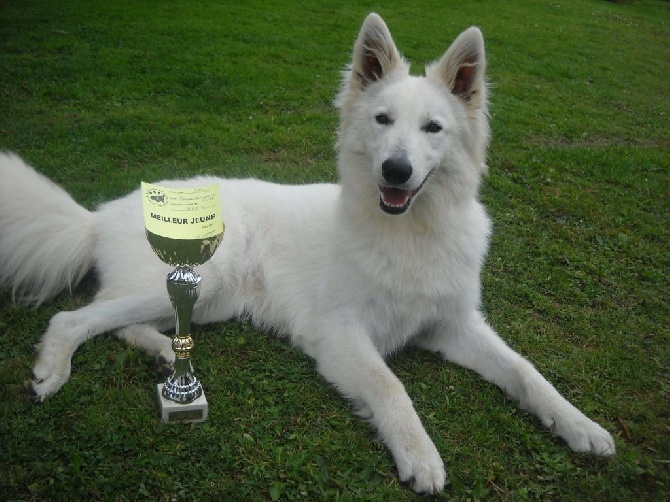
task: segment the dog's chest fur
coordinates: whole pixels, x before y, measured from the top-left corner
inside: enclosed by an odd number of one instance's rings
[[[391,219],[385,218],[393,225],[370,226],[367,222],[353,221],[339,229],[336,252],[332,256],[338,261],[333,268],[338,270],[338,281],[328,284],[334,289],[340,284],[349,291],[349,311],[360,317],[359,321],[365,325],[373,341],[381,353],[388,354],[404,346],[417,334],[451,316],[454,311],[479,304],[479,276],[481,263],[487,248],[488,220],[480,205],[476,203],[472,207],[472,217],[435,229],[418,221]],[[334,291],[339,298],[344,296]]]

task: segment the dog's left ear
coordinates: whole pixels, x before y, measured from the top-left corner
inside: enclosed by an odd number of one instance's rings
[[[449,91],[466,103],[467,106],[479,109],[486,106],[486,92],[485,73],[486,65],[483,34],[477,27],[471,27],[459,35],[441,59],[426,69],[426,77],[433,79],[438,79],[445,84]]]

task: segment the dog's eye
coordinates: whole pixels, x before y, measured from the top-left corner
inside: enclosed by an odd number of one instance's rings
[[[375,116],[375,119],[378,124],[383,125],[390,125],[392,122],[388,115],[384,113],[380,113]]]
[[[438,123],[434,121],[430,121],[429,123],[425,125],[422,129],[426,132],[431,133],[437,133],[441,131],[442,130],[442,126]]]

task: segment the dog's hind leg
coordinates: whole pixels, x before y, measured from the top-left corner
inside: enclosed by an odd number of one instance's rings
[[[319,372],[359,408],[359,412],[366,415],[394,457],[401,481],[406,482],[417,492],[436,493],[443,489],[446,475],[440,455],[424,428],[402,384],[386,364],[367,334],[354,326],[343,332],[334,332],[335,327],[347,329],[333,321],[324,329],[332,331],[321,338],[316,349],[308,352],[316,359]]]
[[[155,298],[145,294],[127,296],[111,299],[97,299],[92,303],[78,310],[60,312],[51,319],[47,330],[38,346],[38,357],[33,369],[32,380],[28,383],[30,393],[41,401],[51,394],[57,392],[68,379],[70,375],[72,357],[77,348],[87,340],[103,333],[115,330],[129,324],[149,322],[159,319],[166,319],[173,315],[173,310],[168,298]]]
[[[538,416],[542,423],[554,433],[563,438],[573,450],[581,452],[590,452],[600,455],[611,455],[615,453],[615,444],[610,434],[597,424],[588,418],[569,402],[525,359],[506,345],[486,322],[480,312],[474,310],[469,317],[458,322],[445,323],[444,327],[445,331],[436,331],[428,335],[418,344],[425,348],[439,352],[448,360],[475,371],[487,380],[499,386],[513,399],[519,402],[520,407]]]
[[[138,347],[145,351],[149,355],[155,356],[159,372],[165,376],[169,376],[172,372],[174,367],[175,356],[172,346],[172,339],[158,331],[161,329],[168,329],[174,326],[174,321],[171,325],[159,326],[151,324],[134,324],[118,329],[115,333],[118,338],[128,343],[129,345]]]

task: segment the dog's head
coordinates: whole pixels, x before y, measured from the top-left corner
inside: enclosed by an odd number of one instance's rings
[[[352,63],[344,74],[343,85],[336,102],[341,114],[338,145],[340,176],[344,191],[356,199],[371,198],[386,213],[394,215],[405,213],[419,199],[436,201],[473,196],[477,191],[480,177],[486,170],[485,158],[489,140],[489,129],[487,117],[487,89],[485,81],[485,60],[483,36],[478,28],[471,27],[458,37],[440,60],[428,66],[424,76],[417,77],[409,75],[409,64],[400,54],[384,21],[377,14],[370,14],[365,20],[354,46]]]

